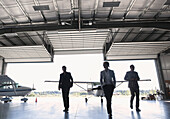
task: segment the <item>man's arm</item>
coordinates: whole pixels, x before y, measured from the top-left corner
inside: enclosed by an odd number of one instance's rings
[[[126,71],[126,74],[124,78],[124,80],[129,81],[128,77],[128,73]]]
[[[102,87],[103,85],[103,79],[102,72],[100,72],[100,81]]]
[[[71,73],[70,74],[71,86],[70,87],[74,86],[73,85],[73,79]]]
[[[61,79],[62,81],[61,77],[61,73],[60,75],[60,78],[58,88],[58,90],[60,90],[62,83]]]
[[[114,85],[116,88],[116,80],[114,70],[113,72],[113,77]]]
[[[136,71],[136,80],[140,80],[138,73]]]

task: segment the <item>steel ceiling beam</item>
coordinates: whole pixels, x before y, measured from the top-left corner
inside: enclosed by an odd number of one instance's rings
[[[131,33],[133,30],[133,28],[132,28],[127,31],[129,32],[126,32],[126,33],[122,39],[121,42],[124,42]]]
[[[165,41],[170,41],[170,38],[169,38]]]
[[[78,0],[78,26],[80,28],[78,28],[80,32],[81,28],[81,0]]]
[[[19,0],[16,0],[16,2],[21,11],[26,17],[30,22],[31,24],[32,22],[32,20],[29,15],[26,11],[24,7]]]
[[[142,41],[146,41],[154,35],[154,33],[158,31],[159,30],[155,30],[155,29]]]
[[[126,10],[125,14],[124,12],[123,20],[125,20],[128,15],[130,10],[131,10],[134,5],[136,1],[137,0],[131,0],[131,1],[127,9]]]
[[[142,12],[142,13],[137,17],[142,18],[145,13],[150,9],[151,5],[154,5],[152,4],[156,1],[154,0],[152,0],[150,3]]]
[[[152,21],[153,22],[139,21],[135,22],[131,21],[115,21],[97,22],[96,20],[95,24],[89,25],[83,25],[82,24],[81,29],[87,30],[94,29],[101,29],[118,28],[126,28],[133,27],[150,28],[158,28],[168,30],[170,30],[170,22],[166,22]],[[23,25],[9,26],[5,26],[0,29],[0,34],[9,33],[32,31],[41,31],[45,30],[46,31],[61,30],[79,30],[78,22],[76,21],[71,25],[66,25],[50,24],[46,24],[32,25],[34,24],[28,25]]]
[[[105,43],[103,47],[103,55],[104,55],[104,60],[106,60],[106,55],[107,53],[111,49],[113,43],[114,43],[114,40],[117,35],[117,33],[119,32],[120,29],[116,29],[115,32],[112,31],[111,29],[111,34],[112,34],[112,36],[111,39],[109,43]],[[114,34],[113,34],[114,33]]]
[[[54,54],[52,45],[46,42],[45,39],[45,34],[46,36],[45,30],[42,35],[38,32],[36,32],[39,37],[42,41],[45,47],[51,55],[53,57],[53,54]],[[53,59],[52,57],[52,61]]]
[[[134,38],[132,41],[134,42],[137,41],[138,38],[142,35],[144,31],[141,30]]]
[[[47,20],[42,10],[40,10],[39,13],[40,13],[42,18],[43,18],[45,23],[47,23]],[[37,6],[41,5],[40,4],[38,0],[33,0],[35,5]]]
[[[166,6],[162,6],[164,7],[158,12],[157,13],[154,17],[155,19],[159,18],[159,17],[162,13],[163,12],[169,9],[169,5],[164,5]]]
[[[32,44],[33,42],[33,45],[38,45],[36,43],[28,33],[24,33],[25,36],[29,39]]]
[[[56,0],[53,0],[53,4],[56,11],[56,15],[58,16],[58,21],[61,25],[61,20],[59,12],[58,4]]]
[[[16,44],[10,40],[11,39],[6,36],[7,35],[2,35],[2,37],[3,37],[10,43],[15,46]]]
[[[93,17],[92,21],[95,21],[95,17],[96,15],[99,2],[99,0],[96,0],[95,3],[94,10]]]
[[[26,44],[18,35],[14,37],[16,38],[23,44],[21,45],[26,45]]]
[[[11,19],[16,23],[18,23],[18,22],[15,18],[10,12],[10,10],[9,12],[5,5],[1,2],[0,3],[0,4],[2,7],[6,12]]]
[[[3,46],[7,46],[7,45],[0,41],[0,44]]]
[[[159,40],[165,35],[170,32],[168,31],[166,31],[163,33],[153,41],[158,41]]]
[[[114,8],[115,7],[112,7],[109,12],[109,14],[107,18],[107,21],[110,21],[110,18],[113,12]]]
[[[71,9],[70,14],[74,15],[73,16],[73,20],[75,20],[75,9],[74,0],[70,0]]]

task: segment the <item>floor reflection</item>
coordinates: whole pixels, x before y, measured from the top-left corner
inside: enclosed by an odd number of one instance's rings
[[[137,114],[137,119],[141,119],[140,112],[136,112]]]
[[[141,119],[140,112],[138,112],[136,111],[137,118],[135,118],[134,112],[132,110],[131,113],[131,119],[137,119]]]
[[[69,112],[65,112],[64,115],[64,119],[69,119]]]
[[[84,97],[80,98],[78,98],[74,97],[70,98],[70,106],[69,113],[65,113],[62,111],[63,107],[62,98],[58,97],[51,97],[47,98],[41,97],[43,98],[39,98],[39,102],[35,104],[35,98],[30,98],[30,100],[26,103],[21,103],[20,100],[13,100],[13,102],[9,103],[6,104],[1,102],[0,105],[0,119],[17,119],[29,119],[169,119],[170,115],[170,104],[169,100],[167,101],[140,101],[140,106],[141,112],[137,112],[134,108],[132,111],[129,107],[129,97],[114,97],[112,103],[112,117],[109,117],[107,113],[106,105],[106,101],[102,102],[101,104],[100,98],[94,97],[87,103],[84,102]]]
[[[134,114],[133,110],[132,112],[131,110],[131,115],[132,119],[135,119]]]

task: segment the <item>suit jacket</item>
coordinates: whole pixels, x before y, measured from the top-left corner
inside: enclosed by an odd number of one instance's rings
[[[106,85],[106,81],[105,70],[103,70],[102,72],[101,70],[100,76],[100,80],[101,86],[108,85],[107,83]],[[116,80],[115,75],[113,70],[108,69],[111,79],[111,86],[112,84],[115,88],[116,86]]]
[[[124,79],[128,81],[129,81],[128,87],[131,88],[136,88],[134,89],[139,88],[138,82],[136,81],[140,80],[140,79],[137,72],[133,71],[128,71],[125,76]],[[137,79],[135,80],[132,79]]]
[[[65,72],[67,73],[61,73],[60,76],[59,84],[59,88],[69,88],[73,86],[73,79],[70,72]]]

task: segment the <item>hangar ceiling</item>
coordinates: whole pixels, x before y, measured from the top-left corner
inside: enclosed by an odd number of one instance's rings
[[[0,0],[0,51],[1,49],[0,55],[6,59],[5,62],[23,62],[52,61],[54,55],[66,54],[99,53],[104,53],[104,58],[108,60],[131,59],[141,59],[156,58],[157,54],[164,52],[170,48],[170,23],[169,25],[170,17],[170,0]],[[9,48],[16,52],[20,55],[11,55],[14,53],[5,50]],[[38,54],[43,52],[47,59],[45,59]],[[30,51],[34,55],[25,55]],[[23,47],[24,53],[19,52]],[[38,52],[36,55],[33,53]]]

